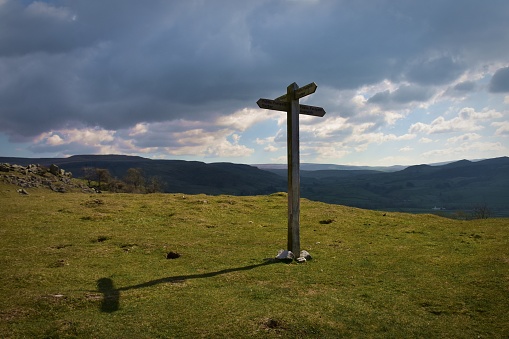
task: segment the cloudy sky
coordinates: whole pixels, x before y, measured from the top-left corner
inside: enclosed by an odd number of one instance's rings
[[[195,160],[210,162],[254,163],[286,163],[286,113],[258,109],[256,102],[259,98],[275,98],[285,93],[287,86],[294,82],[301,86],[314,82],[319,86],[315,93],[302,99],[301,103],[324,107],[327,113],[324,117],[300,116],[301,162],[365,165],[408,165],[453,160],[509,156],[509,1],[505,0],[184,0],[52,0],[48,1],[0,0],[0,156],[43,157],[62,157],[77,154],[128,154],[151,158]]]

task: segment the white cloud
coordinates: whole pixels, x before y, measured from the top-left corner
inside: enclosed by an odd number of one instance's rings
[[[321,162],[327,162],[332,160],[336,162],[342,159],[346,156],[351,153],[351,150],[347,148],[340,144],[338,145],[333,145],[329,146],[323,145],[322,146],[308,149],[308,151],[313,151],[316,161]]]
[[[494,110],[489,110],[481,112],[476,112],[473,108],[467,107],[468,108],[463,108],[459,113],[459,117],[465,120],[479,120],[483,121],[486,120],[500,118],[504,116],[501,113]]]
[[[418,142],[423,144],[432,143],[433,141],[432,139],[424,137],[420,138]]]
[[[401,141],[410,140],[415,138],[415,134],[406,134],[398,136],[394,134],[385,134],[381,132],[377,133],[356,133],[352,134],[348,139],[347,137],[347,142],[352,142],[360,144],[366,144],[375,143],[380,144],[389,141]]]
[[[268,120],[278,120],[283,113],[262,109],[253,109],[245,108],[231,114],[219,117],[216,121],[216,125],[233,128],[239,131],[244,131],[256,124]]]
[[[493,122],[491,125],[498,128],[497,129],[495,132],[495,135],[504,136],[509,136],[509,122],[507,121],[503,121],[505,122]]]
[[[404,118],[405,116],[404,114],[391,111],[386,111],[385,114],[384,119],[388,125],[393,125],[399,120]]]
[[[460,110],[457,117],[447,120],[441,116],[435,119],[429,124],[418,122],[410,126],[409,133],[419,133],[419,132],[428,134],[445,133],[464,131],[470,131],[479,130],[485,128],[479,122],[502,117],[502,114],[494,110],[490,110],[483,112],[476,112],[473,108],[467,107]]]
[[[475,142],[471,143],[465,142],[460,145],[460,146],[434,150],[428,151],[423,153],[422,156],[426,158],[440,160],[438,159],[447,160],[462,158],[468,159],[469,158],[474,158],[478,157],[478,154],[482,154],[486,157],[494,156],[492,157],[500,156],[507,151],[507,147],[506,147],[499,142]]]
[[[321,139],[323,140],[337,138],[338,135],[343,135],[347,133],[352,128],[352,124],[348,123],[348,119],[337,116],[323,119],[319,119],[315,117],[308,117],[312,119],[307,119],[301,120],[300,131],[301,137],[306,134],[309,134],[313,136],[312,139]],[[312,124],[306,124],[306,122],[315,122]]]
[[[106,154],[116,153],[127,154],[147,154],[152,152],[174,155],[187,155],[209,157],[223,157],[228,158],[249,156],[255,151],[244,145],[240,144],[241,136],[232,129],[215,127],[207,123],[200,124],[192,121],[177,121],[165,124],[153,123],[140,123],[127,130],[112,131],[99,128],[64,129],[41,134],[35,141],[38,149],[84,149],[87,153]],[[188,127],[183,129],[184,125]]]
[[[481,138],[481,135],[480,135],[476,133],[468,133],[459,136],[448,138],[447,141],[448,144],[452,144],[460,142],[465,142],[470,141],[477,140]]]
[[[43,133],[34,140],[39,143],[44,143],[51,146],[74,143],[78,143],[86,145],[98,145],[105,142],[110,142],[114,140],[115,131],[111,131],[98,128],[84,128],[82,129],[75,128],[71,129],[63,129],[58,131],[54,131],[47,133]]]
[[[263,138],[256,138],[255,143],[258,145],[265,146],[263,150],[266,152],[276,152],[280,150],[280,148],[275,145],[275,137],[273,136],[261,139]]]
[[[265,147],[264,150],[264,151],[269,152],[275,152],[279,150],[280,149],[272,145],[269,145]]]
[[[264,145],[269,143],[273,143],[275,139],[275,137],[271,136],[273,137],[261,138],[256,138],[255,143],[259,145]]]
[[[53,146],[60,145],[64,144],[64,140],[58,135],[56,134],[54,134],[48,137],[47,136],[46,143],[49,145]]]
[[[228,158],[235,157],[246,157],[252,154],[254,150],[238,143],[239,139],[238,135],[226,129],[209,132],[202,129],[195,129],[182,132],[175,132],[172,136],[175,140],[176,146],[163,147],[167,153],[174,155],[190,155],[206,157],[224,157]],[[233,139],[233,142],[228,140],[229,137]]]
[[[144,134],[148,132],[148,124],[146,123],[137,123],[134,127],[129,130],[129,136],[131,136],[131,137]]]

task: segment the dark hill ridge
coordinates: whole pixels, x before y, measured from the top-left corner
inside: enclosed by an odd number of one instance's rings
[[[466,160],[462,160],[444,165],[440,166],[418,165],[409,167],[400,172],[406,175],[410,175],[414,178],[434,178],[451,179],[459,177],[463,177],[484,178],[502,173],[509,168],[509,157],[502,157],[474,162]]]
[[[311,199],[332,203],[342,204],[373,209],[392,209],[406,211],[429,211],[433,208],[451,210],[468,210],[478,205],[485,204],[498,215],[509,216],[509,157],[503,157],[473,162],[464,160],[439,166],[421,165],[411,166],[401,171],[387,173],[382,172],[360,173],[348,178],[340,172],[322,178],[303,176],[301,180],[302,195]]]
[[[340,169],[308,170],[301,170],[301,197],[324,202],[373,209],[393,210],[413,212],[431,212],[433,208],[449,210],[468,210],[479,204],[486,204],[497,216],[509,216],[509,156],[477,161],[463,160],[442,165],[418,165],[392,172],[361,168],[353,170]],[[157,177],[164,183],[164,191],[169,192],[193,194],[201,193],[210,194],[252,195],[267,194],[287,190],[286,170],[282,169],[263,170],[253,166],[229,163],[206,163],[195,161],[171,160],[155,160],[139,157],[119,155],[78,155],[67,158],[46,158],[36,159],[0,157],[0,163],[27,165],[34,163],[48,166],[54,164],[78,177],[83,176],[83,167],[107,168],[114,177],[123,178],[129,168],[141,168],[146,178]]]
[[[214,163],[208,164],[196,161],[170,160],[154,160],[136,156],[114,155],[78,155],[67,158],[41,158],[37,159],[25,158],[14,158],[0,157],[0,163],[6,163],[17,164],[25,166],[35,163],[47,166],[54,164],[72,173],[74,177],[84,177],[83,168],[87,167],[107,169],[113,177],[123,178],[129,168],[141,168],[146,178],[157,177],[163,184],[165,192],[196,194],[200,193],[211,194],[252,195],[266,194],[286,190],[286,183],[284,178],[249,165],[226,163]]]

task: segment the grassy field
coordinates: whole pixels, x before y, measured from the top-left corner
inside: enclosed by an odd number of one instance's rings
[[[416,215],[364,210],[303,200],[301,206],[301,244],[314,258],[304,264],[275,262],[272,258],[286,245],[286,196],[282,194],[249,197],[161,194],[153,195],[57,193],[42,189],[30,191],[28,197],[17,194],[15,186],[0,185],[0,338],[48,338],[69,337],[92,338],[231,338],[235,337],[412,338],[509,338],[509,219],[458,221],[430,215]],[[168,252],[179,254],[179,258],[167,259]]]

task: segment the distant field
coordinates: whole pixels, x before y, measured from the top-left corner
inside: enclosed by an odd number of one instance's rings
[[[0,338],[144,338],[199,337],[216,338],[259,337],[308,338],[508,338],[509,332],[509,218],[464,221],[447,219],[432,215],[366,210],[303,200],[301,210],[301,244],[314,258],[304,264],[275,262],[271,260],[286,244],[286,197],[283,193],[246,197],[169,194],[109,194],[57,193],[44,189],[28,190],[30,195],[19,195],[15,186],[0,184]],[[179,258],[166,259],[169,251]]]

